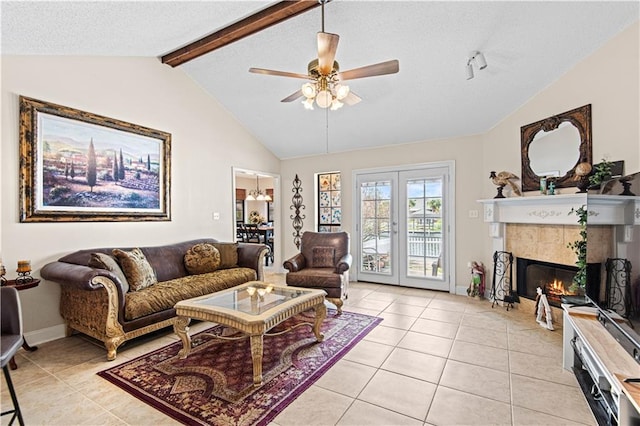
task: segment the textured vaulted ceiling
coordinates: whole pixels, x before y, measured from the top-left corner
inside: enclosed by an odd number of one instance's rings
[[[364,100],[357,105],[330,112],[323,110],[306,111],[299,102],[281,103],[281,99],[298,90],[303,80],[247,73],[251,66],[306,74],[307,63],[316,57],[316,33],[320,30],[321,10],[317,8],[177,67],[185,72],[214,97],[277,157],[285,158],[484,133],[640,17],[639,2],[604,2],[394,1],[334,0],[326,6],[325,30],[341,35],[336,58],[342,71],[395,58],[401,62],[399,74],[354,80],[348,86]],[[2,55],[66,55],[161,56],[272,4],[264,1],[7,2],[2,0]],[[466,80],[465,65],[470,51],[482,50],[489,65],[471,80]]]

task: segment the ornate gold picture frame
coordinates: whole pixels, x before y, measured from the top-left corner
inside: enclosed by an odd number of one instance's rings
[[[171,134],[165,132],[47,102],[21,96],[19,100],[20,114],[19,134],[20,152],[20,222],[82,221],[170,221]]]

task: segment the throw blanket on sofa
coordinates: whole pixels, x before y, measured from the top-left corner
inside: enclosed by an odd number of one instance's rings
[[[151,287],[138,291],[128,293],[125,297],[125,319],[131,320],[172,308],[179,301],[212,293],[254,280],[256,275],[255,271],[249,268],[234,268],[205,274],[193,275],[155,284]]]

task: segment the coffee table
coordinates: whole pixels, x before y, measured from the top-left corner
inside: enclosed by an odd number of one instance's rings
[[[321,290],[283,286],[278,286],[259,281],[252,281],[223,291],[178,302],[175,306],[178,317],[173,329],[184,345],[178,354],[181,359],[187,358],[191,350],[191,339],[188,326],[192,319],[208,321],[231,327],[243,333],[243,336],[233,337],[208,334],[220,339],[233,340],[249,337],[253,364],[253,377],[254,387],[262,386],[262,381],[263,336],[282,334],[300,326],[311,326],[317,342],[323,342],[324,336],[320,331],[322,323],[326,316],[325,298],[326,292]],[[288,318],[312,308],[316,309],[314,323],[300,323],[286,330],[272,333],[267,332]]]

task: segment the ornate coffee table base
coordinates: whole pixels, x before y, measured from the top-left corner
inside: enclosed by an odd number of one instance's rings
[[[218,317],[216,322],[224,326],[232,327],[237,329],[245,335],[234,337],[220,336],[208,333],[204,334],[223,340],[234,340],[245,339],[249,336],[253,366],[253,380],[255,388],[263,385],[262,369],[263,351],[263,337],[283,334],[301,326],[310,326],[312,329],[318,343],[324,341],[324,336],[321,332],[322,323],[326,317],[327,310],[322,296],[322,302],[313,307],[315,310],[315,319],[313,324],[308,322],[300,323],[282,331],[271,333],[266,332],[258,327],[244,327],[239,325],[237,321],[232,318]],[[189,354],[191,350],[191,339],[188,326],[192,318],[204,320],[211,320],[203,316],[199,316],[195,312],[190,314],[192,316],[178,316],[176,323],[174,325],[174,330],[183,343],[183,348],[179,351],[178,355],[180,359],[185,359]],[[252,328],[256,329],[252,332],[250,329]],[[281,319],[284,320],[289,317]]]

